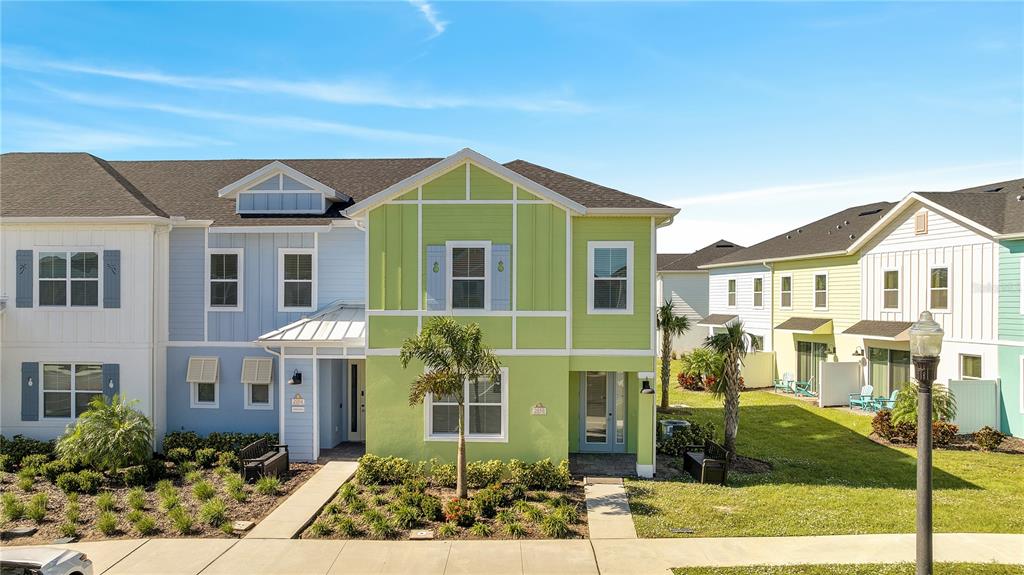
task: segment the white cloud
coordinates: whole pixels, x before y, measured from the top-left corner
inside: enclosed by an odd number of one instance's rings
[[[98,152],[149,147],[197,147],[229,145],[226,141],[167,132],[154,133],[151,129],[121,129],[97,128],[26,117],[15,117],[7,116],[5,120],[4,147],[9,150],[28,151],[78,151]]]
[[[118,67],[32,57],[14,49],[7,49],[3,59],[4,67],[43,73],[60,72],[93,76],[193,90],[244,92],[256,94],[282,95],[303,99],[341,105],[360,105],[412,109],[441,109],[470,108],[511,110],[527,112],[549,112],[579,114],[592,112],[595,108],[564,96],[539,94],[505,96],[437,94],[418,87],[395,87],[383,82],[358,79],[337,81],[301,80],[284,80],[272,78],[180,75],[157,70],[135,70]]]
[[[399,130],[382,129],[324,120],[295,116],[264,116],[249,114],[240,114],[150,102],[145,102],[101,96],[84,93],[63,90],[42,86],[46,90],[66,100],[85,105],[106,108],[147,110],[184,117],[269,127],[279,130],[333,134],[377,141],[399,141],[426,144],[440,144],[448,146],[464,146],[469,145],[466,140],[444,136]]]
[[[441,35],[446,29],[448,22],[441,20],[437,11],[431,3],[425,0],[409,0],[409,3],[418,9],[426,20],[434,30],[434,34],[431,35],[431,39]]]

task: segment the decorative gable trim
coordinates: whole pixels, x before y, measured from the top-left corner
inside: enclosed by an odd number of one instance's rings
[[[528,191],[577,214],[582,215],[587,213],[586,207],[504,166],[469,148],[465,148],[427,168],[351,206],[342,213],[348,217],[356,217],[376,206],[391,200],[467,162],[471,163],[497,176],[507,180]]]
[[[251,187],[277,174],[282,174],[295,180],[330,199],[341,201],[351,201],[352,198],[304,174],[280,161],[275,161],[218,190],[218,197],[235,198],[239,192],[247,191]]]

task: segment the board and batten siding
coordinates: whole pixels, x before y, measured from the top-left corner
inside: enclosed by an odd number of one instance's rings
[[[204,319],[205,307],[205,254],[206,232],[205,228],[174,228],[170,233],[168,263],[170,284],[168,298],[169,302],[168,327],[170,341],[203,341],[205,337]]]
[[[911,209],[902,217],[893,222],[882,234],[879,241],[866,250],[860,262],[862,282],[861,308],[863,319],[914,322],[922,311],[929,310],[930,269],[937,266],[949,268],[949,310],[931,310],[936,321],[943,327],[946,339],[976,342],[998,340],[996,280],[998,267],[1000,262],[998,244],[987,238],[936,212],[928,210],[928,234],[914,235],[914,219],[919,210]],[[882,284],[886,270],[899,271],[899,308],[884,309]]]
[[[365,288],[365,247],[366,233],[354,227],[342,227],[323,233],[318,233],[317,242],[318,292],[319,307],[338,301],[366,306]]]
[[[764,338],[765,351],[773,350],[772,323],[772,301],[778,296],[773,293],[772,271],[761,264],[753,265],[711,269],[709,273],[709,314],[738,315],[747,332]],[[762,278],[763,292],[763,306],[755,308],[753,304],[753,289],[755,276]],[[728,284],[730,279],[736,280],[736,306],[728,306]]]

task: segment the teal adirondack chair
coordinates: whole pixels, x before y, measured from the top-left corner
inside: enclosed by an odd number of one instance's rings
[[[892,409],[895,405],[899,390],[893,390],[889,398],[881,397],[877,398],[872,406],[874,411],[878,411],[884,409]]]
[[[814,390],[814,385],[815,381],[813,375],[807,382],[795,382],[793,388],[796,395],[804,397],[816,397],[817,394]]]
[[[794,378],[791,373],[784,373],[782,379],[773,380],[773,389],[775,392],[794,393],[793,382]]]
[[[851,408],[856,407],[865,410],[870,410],[874,403],[873,390],[873,385],[866,385],[861,388],[860,393],[849,394],[849,404]]]

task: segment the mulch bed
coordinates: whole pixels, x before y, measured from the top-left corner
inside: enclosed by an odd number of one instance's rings
[[[957,435],[949,445],[943,446],[933,446],[933,449],[940,450],[971,451],[982,451],[974,441],[971,434]],[[991,451],[991,453],[1004,453],[1018,455],[1024,455],[1024,439],[1007,436],[997,449]],[[895,443],[885,439],[876,433],[872,432],[868,437],[873,441],[884,446],[898,448],[914,449],[917,444],[901,443]]]
[[[556,508],[553,504],[558,501],[575,507],[578,513],[578,521],[569,525],[571,532],[566,538],[588,538],[589,534],[586,516],[585,494],[582,482],[574,480],[568,490],[562,491],[528,490],[525,501],[528,506],[536,510],[532,518],[521,510],[515,512],[516,522],[523,526],[526,532],[516,539],[551,539],[541,531],[540,522],[544,516],[552,513]],[[443,518],[439,520],[428,520],[421,517],[415,528],[397,528],[396,539],[408,539],[411,531],[420,530],[431,530],[435,539],[458,540],[490,540],[513,539],[506,531],[499,517],[485,518],[476,514],[475,522],[486,524],[490,532],[488,536],[479,536],[468,527],[459,527],[456,534],[442,535],[438,531],[445,522]],[[352,519],[359,529],[359,534],[347,536],[334,532],[318,537],[309,528],[300,536],[304,539],[322,538],[333,539],[383,539],[372,534],[363,513],[350,513],[337,497],[334,502],[339,502],[340,511],[332,514],[330,505],[319,515],[316,522],[323,522],[335,526],[339,518],[346,517]],[[394,517],[392,503],[396,498],[398,490],[396,486],[364,485],[352,482],[361,499],[366,502],[368,509],[375,509],[393,521]],[[443,504],[455,498],[455,490],[430,486],[424,491],[427,495],[435,497]],[[470,489],[467,504],[472,508],[472,497],[479,489]]]
[[[79,494],[80,519],[78,523],[78,538],[83,541],[134,538],[141,536],[125,517],[130,510],[126,500],[130,488],[107,484],[95,495]],[[307,480],[320,467],[314,464],[290,463],[290,477],[282,477],[280,489],[276,495],[264,495],[256,492],[253,485],[246,486],[247,501],[239,502],[228,496],[224,479],[211,469],[198,470],[202,477],[216,489],[216,497],[226,504],[228,521],[243,520],[258,522]],[[42,544],[63,537],[58,528],[64,523],[67,504],[67,495],[44,477],[37,477],[31,491],[25,492],[17,486],[17,477],[15,473],[0,472],[0,492],[13,494],[26,505],[38,493],[46,493],[49,500],[46,518],[39,524],[27,518],[9,522],[1,520],[3,530],[19,527],[35,527],[39,530],[32,537],[20,537],[3,543],[7,545]],[[166,513],[160,509],[158,496],[153,489],[156,483],[146,486],[146,508],[143,512],[155,520],[157,530],[147,537],[179,537],[200,538],[229,536],[217,527],[206,524],[199,519],[199,509],[203,503],[193,495],[192,486],[170,467],[167,479],[171,480],[178,491],[179,505],[187,509],[194,518],[192,530],[186,536],[176,531]],[[113,513],[118,517],[118,532],[106,536],[96,528],[96,520],[100,513],[96,503],[97,496],[106,491],[112,493],[117,501]]]

